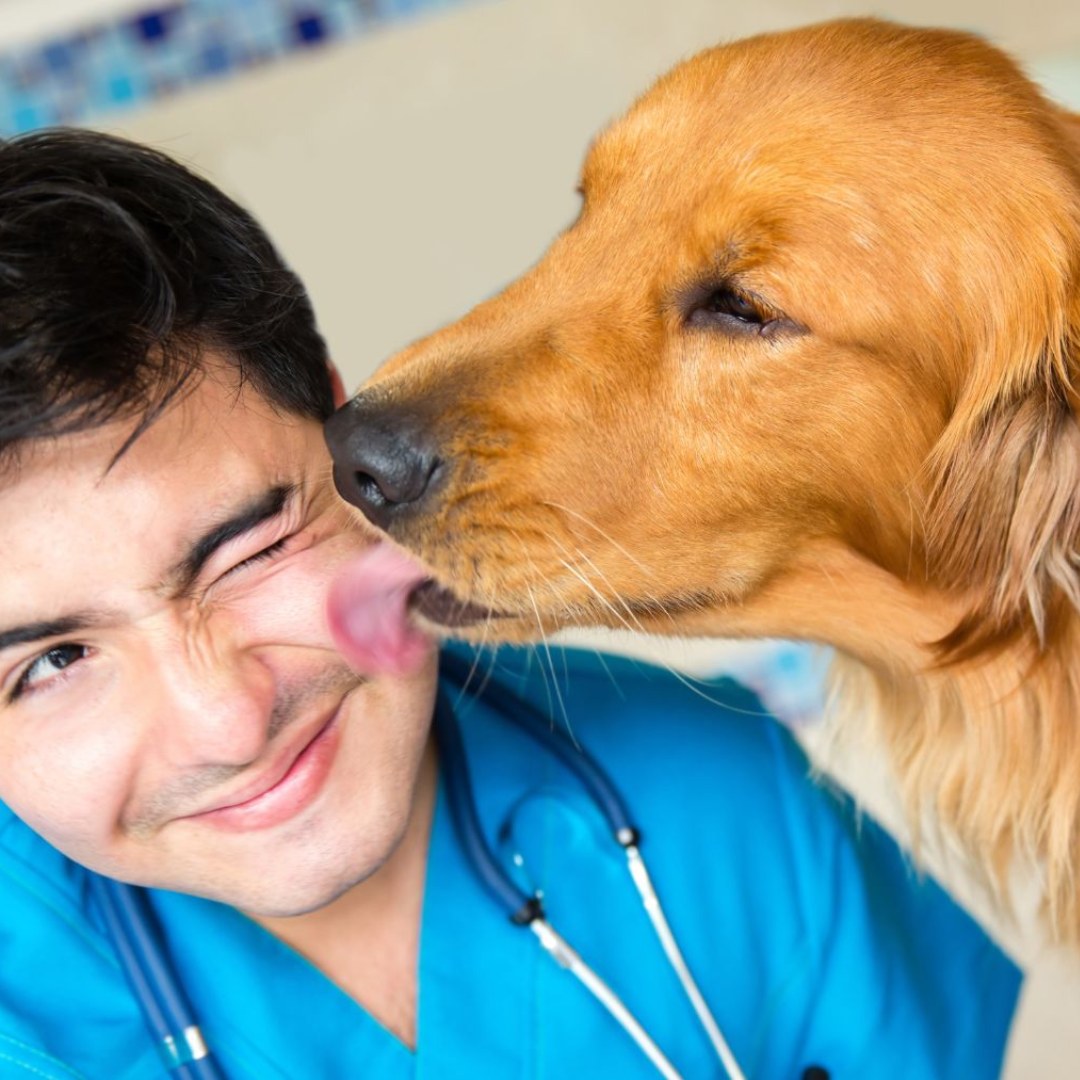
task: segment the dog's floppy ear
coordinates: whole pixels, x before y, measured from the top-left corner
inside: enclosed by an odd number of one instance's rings
[[[948,427],[931,460],[932,480],[927,531],[931,576],[971,597],[970,615],[941,644],[944,657],[960,659],[1030,628],[1043,647],[1070,606],[1080,611],[1080,151],[1080,115],[1059,113],[1065,167],[1060,174],[1064,188],[1052,232],[1045,219],[1017,229],[1016,274],[1008,296],[997,298],[1012,310],[1000,315],[962,389]]]

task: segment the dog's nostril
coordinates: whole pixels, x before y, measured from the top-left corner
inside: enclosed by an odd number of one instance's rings
[[[353,474],[356,493],[363,503],[374,508],[394,508],[419,501],[431,485],[440,464],[439,459],[423,454],[417,454],[413,457],[382,463],[380,471],[356,469]]]
[[[431,422],[419,411],[368,399],[362,395],[337,412],[327,423],[326,432],[328,446],[334,459],[334,479],[340,493],[379,527],[389,530],[392,525],[423,512],[431,506],[430,497],[441,481],[445,470]]]
[[[407,452],[401,451],[384,457],[375,453],[368,453],[365,460],[358,462],[354,473],[359,496],[375,506],[392,508],[418,502],[428,490],[438,466],[438,458],[411,448]]]
[[[385,494],[376,479],[367,473],[357,471],[354,475],[357,487],[357,493],[363,502],[375,508],[382,508],[390,501]]]

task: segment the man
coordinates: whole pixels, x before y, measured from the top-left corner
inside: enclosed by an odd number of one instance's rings
[[[398,581],[401,556],[375,545],[335,497],[320,427],[338,399],[305,293],[251,218],[210,185],[158,153],[93,133],[50,132],[0,144],[0,799],[0,1076],[148,1078],[166,1074],[90,892],[91,871],[147,888],[154,917],[220,1069],[230,1078],[650,1076],[654,1067],[602,1006],[505,917],[469,865],[450,820],[429,729],[438,678],[435,647],[410,631]],[[553,922],[599,971],[685,1076],[716,1076],[720,1069],[630,886],[622,856],[576,778],[514,727],[511,714],[536,707],[565,719],[626,795],[674,929],[742,1067],[750,1077],[969,1078],[997,1075],[1020,978],[1011,964],[932,882],[916,882],[893,844],[869,822],[858,830],[846,803],[810,783],[794,742],[736,685],[718,684],[703,698],[666,675],[623,662],[562,655],[550,664],[513,651],[456,658],[518,702],[466,694],[445,675],[475,778],[478,817],[497,857],[544,897]],[[390,659],[353,670],[336,650],[324,611],[331,580],[343,573],[386,625],[379,633]],[[338,612],[337,630],[350,653],[349,613]]]

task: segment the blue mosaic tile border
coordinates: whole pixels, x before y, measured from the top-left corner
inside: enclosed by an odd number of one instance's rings
[[[0,52],[0,134],[11,134],[49,125],[79,123],[102,113],[172,95],[188,87],[222,77],[372,29],[385,22],[459,4],[463,0],[175,0],[166,4],[159,0],[140,11],[94,24],[49,40]]]

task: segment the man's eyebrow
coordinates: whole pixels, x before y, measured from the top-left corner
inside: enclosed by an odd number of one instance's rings
[[[293,484],[275,486],[261,493],[226,519],[207,530],[191,546],[188,552],[167,574],[165,581],[170,590],[181,593],[190,588],[214,553],[228,542],[253,530],[262,524],[280,515],[298,493],[298,486]]]
[[[216,550],[234,538],[241,536],[282,513],[299,492],[298,485],[291,484],[275,486],[261,493],[225,520],[213,526],[194,542],[187,553],[166,575],[167,587],[181,592],[193,583]],[[36,621],[0,631],[0,652],[10,648],[52,638],[63,637],[109,624],[119,617],[116,612],[94,609],[74,613],[53,619]]]
[[[52,620],[45,620],[0,631],[0,652],[13,647],[51,638],[65,636],[102,625],[116,617],[111,613],[102,611],[87,611]]]

